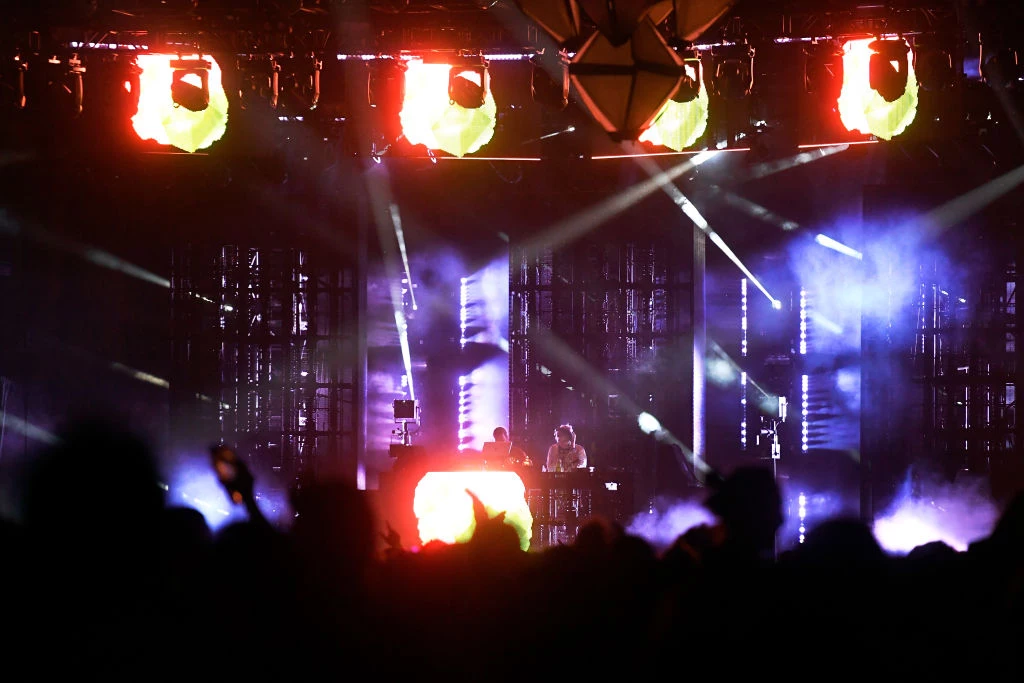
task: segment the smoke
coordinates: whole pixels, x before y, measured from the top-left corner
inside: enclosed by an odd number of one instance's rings
[[[976,477],[962,476],[952,483],[942,482],[932,475],[916,475],[911,472],[907,476],[899,494],[890,507],[874,522],[874,533],[881,546],[893,554],[905,554],[917,547],[935,541],[943,542],[959,551],[965,551],[971,542],[982,539],[992,532],[1000,511],[986,489],[985,480]]]
[[[247,516],[243,506],[234,504],[228,496],[209,463],[209,458],[198,456],[184,456],[171,466],[168,479],[166,500],[168,505],[194,508],[202,513],[210,529],[215,532],[230,524],[246,520]],[[257,473],[254,495],[258,507],[270,523],[283,527],[288,525],[292,516],[286,493],[261,485],[261,479]]]
[[[627,533],[644,539],[658,550],[665,550],[680,536],[693,527],[715,522],[714,516],[700,504],[695,502],[658,498],[649,512],[637,514],[630,522],[626,529]]]

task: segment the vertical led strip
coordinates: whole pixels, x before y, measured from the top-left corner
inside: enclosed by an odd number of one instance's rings
[[[467,424],[469,413],[469,377],[465,375],[459,375],[459,384],[458,417],[457,421],[458,427],[458,443],[457,447],[458,451],[463,451],[468,445],[470,433]]]
[[[809,379],[808,375],[801,375],[801,450],[805,453],[808,449],[808,395]]]
[[[799,314],[799,351],[801,355],[806,355],[807,351],[807,301],[806,290],[800,289]]]
[[[461,278],[460,293],[460,345],[463,349],[467,340],[465,335],[467,327],[468,307],[468,277]]]
[[[746,450],[747,444],[747,373],[743,371],[740,378],[741,386],[741,414],[740,435],[741,449]]]
[[[802,491],[798,497],[799,540],[799,543],[804,543],[805,539],[806,527],[805,523],[807,511],[806,506],[807,500],[805,495]]]
[[[741,278],[740,282],[741,290],[741,357],[746,358],[748,354],[748,316],[748,301],[747,282],[746,278]],[[747,443],[747,372],[741,371],[741,390],[741,414],[740,437],[741,449],[746,451]]]
[[[805,453],[808,449],[808,395],[809,379],[808,375],[801,375],[801,451]],[[807,294],[805,289],[801,288],[799,303],[799,355],[806,355],[807,351]]]
[[[748,320],[747,315],[748,309],[747,278],[741,278],[741,357],[747,357],[748,353]]]

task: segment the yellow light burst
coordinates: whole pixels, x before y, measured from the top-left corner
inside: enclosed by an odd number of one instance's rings
[[[697,97],[688,102],[682,103],[670,99],[665,105],[655,119],[652,125],[638,137],[639,141],[667,147],[676,151],[682,151],[692,145],[704,134],[707,125],[709,108],[709,99],[706,88],[701,84]],[[687,66],[693,78],[700,79],[699,72],[694,73],[693,68]]]
[[[138,66],[143,70],[140,75],[139,106],[132,120],[134,130],[142,140],[153,139],[159,144],[170,145],[188,152],[194,152],[208,147],[221,138],[226,130],[228,114],[228,100],[222,84],[221,70],[215,59],[209,56],[191,55],[142,54],[137,57]],[[205,110],[196,112],[175,105],[171,93],[171,88],[174,70],[171,66],[171,62],[179,59],[190,60],[202,59],[210,63],[208,83],[209,93],[209,104]]]
[[[405,76],[405,96],[400,116],[404,136],[411,144],[422,144],[430,149],[441,150],[458,157],[475,152],[491,140],[495,127],[497,108],[492,93],[487,89],[483,106],[469,110],[450,101],[448,91],[450,66],[445,64],[425,64],[421,59],[408,60]]]
[[[903,132],[912,122],[916,115],[918,99],[918,84],[913,65],[913,53],[908,55],[906,92],[893,102],[888,102],[876,91],[870,87],[870,74],[869,67],[872,51],[869,47],[874,38],[847,41],[843,47],[843,67],[844,75],[842,88],[838,101],[838,105],[841,121],[848,130],[872,134],[887,141]]]

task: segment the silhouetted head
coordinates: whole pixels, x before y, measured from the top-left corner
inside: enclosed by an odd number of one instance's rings
[[[1019,548],[1024,552],[1024,490],[1014,495],[1000,516],[991,535],[992,538],[1008,546],[1013,546]]]
[[[728,541],[748,544],[758,551],[773,548],[776,533],[783,523],[781,494],[772,472],[764,467],[746,466],[737,469],[722,481],[716,490],[705,502],[705,507],[720,519],[727,529]]]
[[[361,491],[347,481],[334,481],[309,482],[299,490],[292,492],[292,502],[297,516],[290,533],[307,558],[318,557],[323,561],[335,565],[334,570],[344,569],[339,563],[350,569],[361,570],[371,562],[375,555],[376,539],[376,523],[373,509]]]
[[[493,430],[493,437],[496,442],[505,442],[509,441],[509,435],[507,431],[504,427],[498,427]]]
[[[92,537],[121,537],[140,533],[155,536],[161,521],[164,498],[154,457],[144,441],[123,427],[99,421],[89,421],[76,424],[58,435],[59,441],[42,452],[29,471],[24,506],[24,521],[33,532],[73,539],[82,533]]]
[[[879,568],[885,561],[887,557],[867,523],[856,518],[837,518],[825,521],[810,530],[807,534],[804,542],[797,552],[801,565],[840,570],[851,570]]]

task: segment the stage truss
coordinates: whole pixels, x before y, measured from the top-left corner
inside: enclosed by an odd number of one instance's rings
[[[692,444],[693,432],[694,246],[690,230],[664,232],[635,230],[632,235],[608,235],[598,231],[573,244],[555,249],[512,245],[510,255],[510,335],[509,406],[511,431],[524,441],[526,450],[542,458],[552,440],[552,430],[561,422],[572,422],[591,464],[600,470],[628,472],[634,477],[637,505],[653,495],[654,440],[637,427],[637,408],[653,414],[684,443]]]
[[[272,476],[276,484],[286,488],[304,474],[355,473],[362,420],[358,342],[358,274],[355,266],[324,262],[310,250],[297,247],[266,247],[236,244],[213,246],[190,244],[174,250],[172,289],[172,339],[174,366],[172,405],[177,428],[237,445],[261,476]]]

